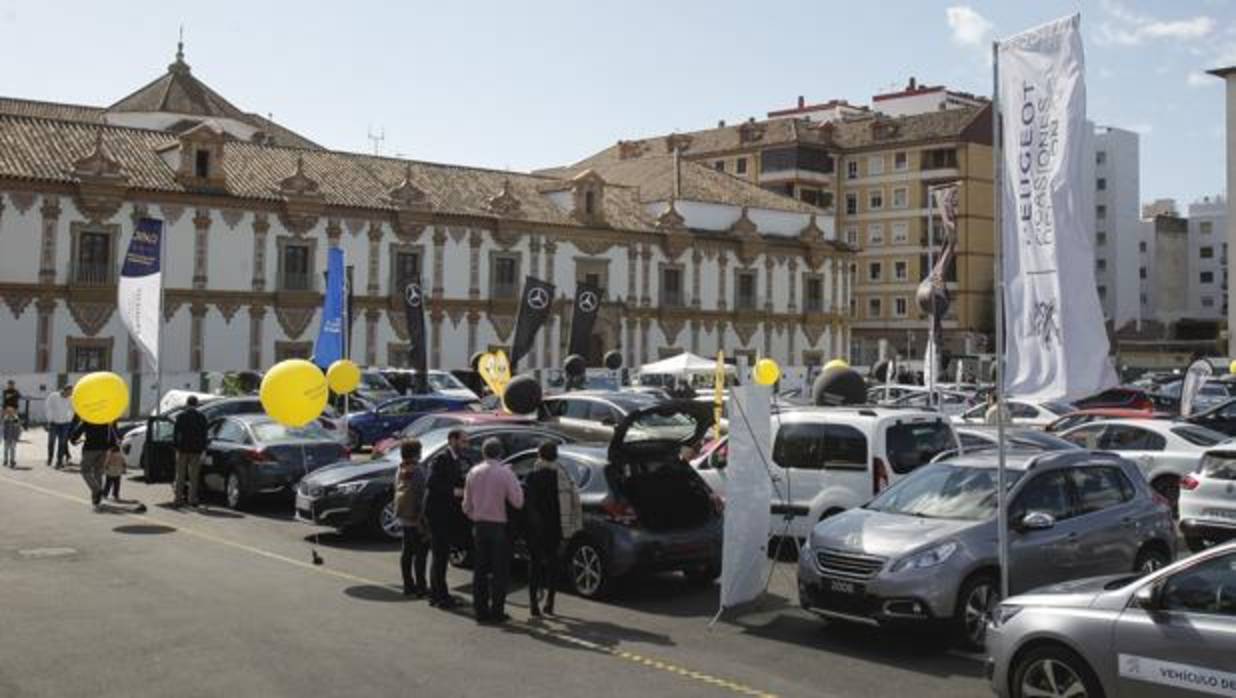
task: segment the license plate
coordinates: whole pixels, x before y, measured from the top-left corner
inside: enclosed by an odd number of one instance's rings
[[[1236,510],[1218,509],[1209,509],[1204,511],[1204,516],[1226,519],[1236,521]]]
[[[836,594],[851,595],[860,595],[863,591],[863,585],[851,581],[827,578],[823,580],[823,585],[826,591]]]

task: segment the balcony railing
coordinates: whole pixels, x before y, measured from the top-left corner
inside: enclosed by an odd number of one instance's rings
[[[106,263],[78,263],[76,270],[74,282],[78,284],[97,285],[109,284],[112,281],[110,265]]]
[[[308,273],[290,272],[284,272],[283,289],[290,291],[309,291],[313,290],[313,282],[312,275]]]

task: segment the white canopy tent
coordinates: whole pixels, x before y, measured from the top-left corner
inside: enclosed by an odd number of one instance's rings
[[[706,359],[688,352],[684,352],[676,356],[643,365],[639,368],[640,375],[657,375],[688,376],[700,374],[710,374],[715,371],[716,363],[714,359]],[[727,375],[736,373],[734,366],[726,363],[725,368]]]

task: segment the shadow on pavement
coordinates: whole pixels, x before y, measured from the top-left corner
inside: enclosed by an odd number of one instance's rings
[[[378,538],[330,531],[316,534],[311,533],[302,537],[307,544],[315,544],[325,548],[331,548],[356,552],[389,553],[400,551],[400,542],[384,540]]]
[[[240,519],[245,518],[244,515],[230,510],[204,506],[196,510],[188,509],[187,512],[211,518],[228,519]]]
[[[176,531],[174,527],[160,525],[148,524],[135,524],[131,525],[123,525],[112,528],[114,532],[127,534],[140,535],[154,535],[172,533]]]
[[[411,602],[420,601],[416,597],[404,596],[401,591],[393,587],[373,585],[358,585],[345,588],[344,593],[349,597],[364,601],[385,602]]]
[[[559,632],[607,648],[613,648],[625,643],[639,643],[667,647],[677,645],[670,636],[628,627],[610,622],[597,620],[587,620],[557,613],[556,615],[530,619],[527,623],[529,627],[552,632]],[[570,605],[571,599],[560,597],[556,605],[561,607],[563,601]],[[540,640],[544,638],[543,633],[529,633]],[[518,629],[519,625],[512,625],[508,629]],[[583,647],[567,643],[567,646]]]

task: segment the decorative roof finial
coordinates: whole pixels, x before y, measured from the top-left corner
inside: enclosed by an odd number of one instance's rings
[[[179,28],[177,49],[174,62],[169,67],[169,71],[176,72],[189,72],[189,65],[184,61],[183,23]]]

